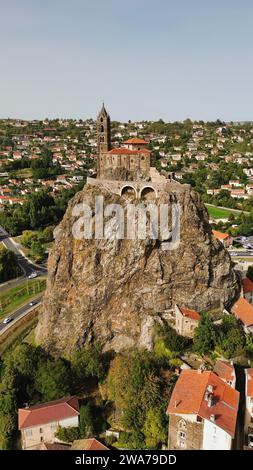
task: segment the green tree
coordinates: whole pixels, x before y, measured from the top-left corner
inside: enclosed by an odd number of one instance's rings
[[[17,258],[15,254],[13,252],[2,246],[0,246],[0,283],[7,281],[21,274],[21,270],[18,264]]]
[[[77,381],[80,385],[88,377],[93,377],[98,379],[102,379],[105,375],[106,369],[103,359],[102,347],[99,343],[95,343],[95,344],[91,346],[87,346],[84,348],[76,350],[73,355],[72,360],[72,368]]]
[[[23,230],[22,236],[20,240],[21,244],[26,247],[29,248],[31,248],[31,244],[35,241],[38,241],[38,236],[37,232],[29,230],[25,230],[24,232]]]
[[[245,339],[245,335],[241,323],[232,315],[223,315],[222,322],[221,326],[217,329],[216,340],[216,345],[221,348],[225,357],[230,358],[240,355],[243,351],[246,343]]]
[[[31,257],[35,259],[35,261],[40,262],[46,259],[46,251],[43,245],[38,241],[32,241],[31,246],[31,252],[30,250]]]
[[[39,365],[36,375],[35,382],[36,389],[40,392],[44,401],[48,401],[56,399],[70,394],[72,379],[69,366],[65,361],[61,359],[53,360],[48,359],[46,362],[42,361]]]
[[[194,341],[194,348],[197,353],[202,354],[208,354],[214,350],[215,342],[215,329],[213,323],[209,314],[203,313],[199,322],[198,326],[195,331],[194,338],[193,343]]]
[[[170,381],[165,381],[160,375],[160,362],[156,359],[154,355],[146,351],[139,351],[124,355],[119,355],[112,361],[107,380],[108,398],[115,402],[116,409],[121,410],[121,416],[120,425],[131,433],[126,436],[129,448],[145,448],[145,439],[144,428],[148,413],[153,410],[164,418],[160,422],[165,434],[167,427],[167,420],[165,412],[167,403],[171,392]]]
[[[79,423],[80,435],[82,438],[86,438],[91,437],[94,433],[94,429],[93,424],[94,420],[92,410],[91,404],[87,403],[86,405],[82,405],[80,408],[80,419]]]
[[[157,410],[152,408],[148,410],[144,424],[143,430],[145,437],[146,444],[148,448],[157,449],[162,443],[166,442],[167,436],[167,422],[165,418],[165,414],[161,410]]]
[[[157,333],[159,338],[162,339],[166,348],[173,352],[179,353],[184,350],[189,346],[190,342],[188,339],[182,336],[178,335],[176,331],[171,327],[167,324],[166,324],[162,326],[159,325],[157,328]]]

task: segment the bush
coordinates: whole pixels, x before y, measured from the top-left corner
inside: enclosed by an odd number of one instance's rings
[[[94,429],[93,424],[94,420],[92,410],[91,404],[87,403],[86,405],[82,405],[80,408],[80,427],[79,425],[80,431],[80,435],[82,438],[86,438],[91,437],[94,433]]]
[[[75,427],[69,427],[67,428],[59,426],[55,434],[56,437],[60,440],[67,443],[73,442],[75,440],[80,438],[80,435],[79,428]]]
[[[189,346],[191,342],[189,339],[179,335],[177,333],[174,329],[167,324],[166,324],[162,326],[159,325],[156,330],[158,336],[163,342],[165,347],[169,350],[176,353],[177,354],[179,354],[184,351]]]

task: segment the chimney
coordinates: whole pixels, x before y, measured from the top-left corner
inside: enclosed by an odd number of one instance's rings
[[[211,414],[210,416],[210,420],[213,422],[215,422],[215,414]]]

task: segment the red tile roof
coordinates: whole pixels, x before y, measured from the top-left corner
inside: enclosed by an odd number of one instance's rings
[[[148,143],[148,142],[142,139],[138,138],[131,138],[127,140],[123,143],[126,144],[140,144],[143,145],[141,144],[145,145],[143,144],[147,145]]]
[[[239,392],[235,390],[212,372],[208,371],[201,372],[194,370],[183,370],[173,390],[167,411],[168,414],[195,414],[204,419],[211,420],[212,414],[215,418],[215,424],[233,437],[235,432],[239,400]],[[206,394],[208,385],[213,390],[212,394],[213,398],[213,404],[210,408],[206,399]]]
[[[149,153],[151,152],[147,149],[139,150],[131,150],[126,148],[120,147],[118,148],[114,148],[108,152],[106,153],[111,154],[117,155],[124,154],[135,155],[140,154]]]
[[[249,326],[253,325],[253,306],[245,299],[241,297],[233,306],[231,310],[237,318],[239,318],[245,326]]]
[[[231,236],[229,234],[220,232],[215,230],[212,230],[212,232],[215,238],[222,239],[226,239]]]
[[[243,282],[243,293],[246,294],[253,291],[253,283],[249,278],[245,277],[242,282]]]
[[[91,438],[89,439],[82,439],[74,441],[71,447],[72,450],[92,450],[96,451],[101,450],[109,450],[109,448],[108,448],[96,439],[95,438]]]
[[[48,443],[46,442],[42,444],[39,450],[58,450],[56,451],[63,450],[71,450],[71,445],[64,444],[60,443]],[[32,451],[32,448],[31,449]]]
[[[78,400],[75,396],[53,401],[42,404],[31,406],[27,408],[23,408],[18,410],[18,426],[19,430],[52,422],[58,421],[69,418],[74,417],[79,415],[79,407]]]
[[[200,320],[200,316],[198,312],[194,310],[192,310],[185,308],[179,307],[180,310],[183,316],[199,321]]]
[[[246,378],[246,396],[249,397],[253,397],[253,368],[249,369],[247,369],[245,370]]]
[[[214,368],[214,372],[221,378],[228,381],[233,381],[235,378],[235,372],[233,364],[229,363],[231,362],[221,360],[217,360]]]

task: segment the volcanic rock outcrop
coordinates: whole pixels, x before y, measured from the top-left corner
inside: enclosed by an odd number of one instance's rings
[[[69,356],[77,348],[97,339],[108,349],[119,351],[133,347],[145,347],[152,350],[154,326],[157,322],[166,321],[166,316],[175,303],[201,312],[218,307],[228,306],[238,296],[240,286],[229,255],[220,242],[212,237],[207,212],[198,194],[193,191],[189,185],[171,184],[171,188],[159,194],[157,202],[166,203],[177,201],[181,207],[181,230],[179,247],[174,250],[163,250],[161,241],[152,239],[132,240],[76,239],[72,234],[73,225],[77,218],[73,213],[73,209],[77,204],[84,203],[92,207],[94,220],[95,195],[103,195],[105,205],[113,203],[127,204],[126,199],[110,192],[87,184],[70,202],[64,218],[55,231],[55,242],[49,256],[47,289],[43,301],[36,331],[37,342],[56,355]],[[141,201],[131,201],[137,204]]]

